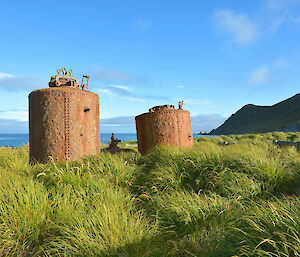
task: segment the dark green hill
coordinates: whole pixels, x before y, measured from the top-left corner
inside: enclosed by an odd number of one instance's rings
[[[300,131],[300,94],[296,94],[296,95],[278,103],[272,106],[260,106],[249,104],[243,107],[229,118],[219,127],[215,129],[210,132],[211,135],[230,134],[257,133],[262,133],[274,131],[282,131],[286,132],[290,131],[295,132]]]

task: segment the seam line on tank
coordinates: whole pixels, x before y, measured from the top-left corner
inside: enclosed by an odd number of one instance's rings
[[[70,158],[70,116],[69,109],[70,111],[69,105],[70,107],[70,101],[69,97],[65,94],[64,95],[64,118],[65,136],[65,158],[68,159]]]

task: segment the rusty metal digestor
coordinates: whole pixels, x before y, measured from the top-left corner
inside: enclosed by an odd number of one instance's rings
[[[89,80],[90,77],[86,75],[83,75],[81,86],[77,78],[72,76],[73,70],[71,69],[69,69],[69,71],[65,68],[61,68],[63,69],[57,69],[57,75],[51,77],[49,84],[49,87],[55,87],[68,86],[76,88],[80,88],[84,90],[85,90],[88,88]],[[87,79],[87,83],[85,85],[84,82],[85,77]],[[68,71],[69,72],[69,76],[68,73]]]
[[[57,70],[58,74],[51,77],[48,88],[36,90],[30,93],[29,98],[29,132],[30,154],[30,162],[47,162],[51,160],[75,160],[87,155],[95,154],[100,151],[100,135],[99,112],[99,95],[86,90],[88,86],[89,76],[84,76],[87,80],[87,84],[82,83],[80,87],[77,78],[72,76],[72,70],[67,71],[65,68]]]
[[[179,105],[178,109],[175,109],[174,105],[165,105],[157,106],[150,108],[148,113],[141,114],[135,117],[138,143],[138,149],[142,155],[146,154],[148,150],[155,146],[161,145],[165,145],[183,147],[193,147],[194,143],[193,138],[191,122],[190,113],[182,108],[183,106],[183,100],[177,104]]]

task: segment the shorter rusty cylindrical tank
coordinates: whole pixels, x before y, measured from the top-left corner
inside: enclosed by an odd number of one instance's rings
[[[173,105],[169,105],[157,106],[149,109],[149,113],[145,113],[135,117],[138,143],[138,147],[141,154],[144,155],[151,148],[158,145],[164,145],[186,147],[193,147],[194,144],[191,123],[190,112],[182,109],[183,102],[179,102],[179,109],[175,109]]]
[[[81,89],[77,78],[71,76],[72,72],[70,69],[68,77],[66,69],[58,70],[58,75],[50,77],[49,88],[32,91],[29,96],[29,133],[30,155],[30,162],[47,162],[51,160],[73,160],[88,155],[97,153],[100,149],[100,135],[99,112],[99,97],[97,94],[87,91],[88,84],[83,84],[85,78],[89,79],[88,75],[83,77]]]

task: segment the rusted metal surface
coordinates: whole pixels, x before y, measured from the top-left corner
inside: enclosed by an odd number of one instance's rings
[[[141,154],[144,155],[151,148],[158,145],[165,145],[185,147],[193,147],[193,137],[191,123],[190,113],[187,111],[182,109],[183,102],[180,102],[178,111],[171,105],[157,106],[149,109],[149,113],[145,113],[135,117],[138,143],[138,148]]]
[[[78,79],[77,78],[72,76],[73,70],[71,69],[69,69],[69,76],[66,68],[61,68],[63,69],[58,69],[57,72],[58,74],[50,78],[49,87],[55,87],[68,86],[76,88],[80,88],[81,87],[81,89],[85,90],[88,88],[89,80],[90,77],[86,75],[83,75],[82,82],[80,86]],[[85,77],[87,79],[87,83],[85,85],[84,82]]]
[[[52,159],[57,160],[74,160],[84,156],[97,153],[100,149],[100,135],[99,112],[99,95],[73,86],[68,84],[56,87],[52,86],[48,88],[34,91],[29,94],[29,128],[30,162],[47,162]]]

